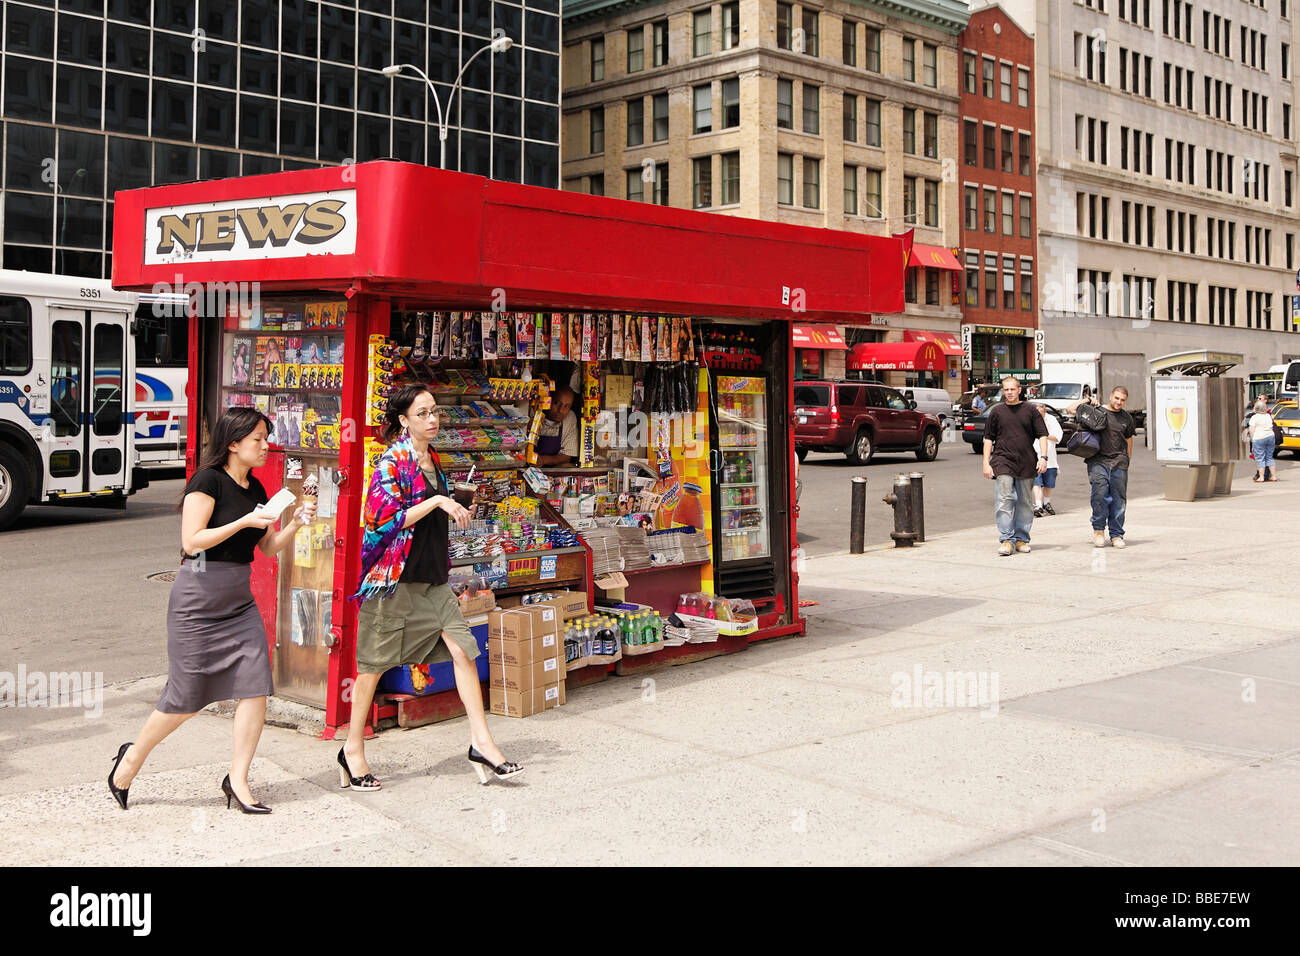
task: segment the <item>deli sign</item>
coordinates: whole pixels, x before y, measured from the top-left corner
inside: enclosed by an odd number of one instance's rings
[[[301,257],[311,255],[350,255],[356,252],[356,189],[349,189],[262,198],[159,207],[146,210],[145,265]]]

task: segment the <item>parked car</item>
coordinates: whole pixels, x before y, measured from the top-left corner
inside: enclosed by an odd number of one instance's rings
[[[879,451],[913,451],[920,461],[933,461],[937,456],[941,440],[941,426],[937,416],[915,410],[915,402],[908,402],[897,389],[875,383],[818,381],[800,381],[794,387],[796,451],[801,462],[809,451],[844,453],[852,463],[865,464]]]
[[[997,404],[991,404],[988,410],[982,414],[967,419],[963,424],[962,433],[963,440],[970,444],[972,453],[982,454],[984,433],[988,415]],[[1075,427],[1070,421],[1064,413],[1045,402],[1034,401],[1030,404],[1040,404],[1048,409],[1048,414],[1053,415],[1063,427],[1063,432],[1067,433]]]
[[[1300,410],[1294,402],[1277,402],[1273,409],[1272,415],[1275,425],[1282,429],[1282,442],[1275,451],[1280,452],[1284,450],[1290,451],[1293,456],[1300,458]]]

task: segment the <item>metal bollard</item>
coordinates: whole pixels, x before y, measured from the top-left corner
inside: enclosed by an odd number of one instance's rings
[[[897,547],[912,547],[916,539],[911,478],[904,474],[899,474],[894,478],[893,491],[881,500],[893,507],[895,531],[890,533]]]
[[[924,473],[914,472],[908,476],[911,480],[913,501],[915,517],[915,528],[918,542],[925,542],[924,504],[923,489]]]
[[[852,481],[851,504],[850,547],[850,554],[860,554],[864,552],[865,515],[865,498],[867,482],[866,477],[854,477]]]

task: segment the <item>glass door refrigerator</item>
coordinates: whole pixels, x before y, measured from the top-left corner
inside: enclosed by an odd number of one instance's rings
[[[715,410],[718,477],[716,482],[719,519],[716,526],[719,530],[718,556],[724,564],[772,558],[772,542],[768,483],[769,461],[767,411],[769,389],[767,376],[716,374],[714,378],[716,399]]]

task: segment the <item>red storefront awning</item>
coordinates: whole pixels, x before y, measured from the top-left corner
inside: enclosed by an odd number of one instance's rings
[[[923,342],[932,341],[938,343],[947,356],[962,357],[964,353],[955,334],[949,333],[943,333],[924,331],[904,330],[904,342]]]
[[[931,341],[920,343],[909,342],[895,343],[861,343],[853,347],[846,356],[847,369],[859,370],[896,371],[946,371],[947,361],[943,350],[938,343]]]
[[[917,243],[913,248],[909,266],[915,268],[935,268],[943,270],[964,271],[955,256],[950,249]]]
[[[835,325],[795,325],[792,330],[793,334],[793,346],[797,348],[806,348],[830,350],[847,350],[847,346]]]

